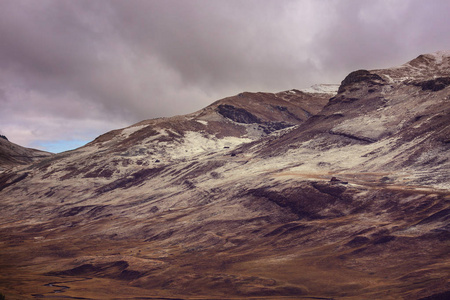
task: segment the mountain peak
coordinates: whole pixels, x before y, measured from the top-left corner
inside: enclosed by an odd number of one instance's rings
[[[443,63],[444,61],[449,59],[450,57],[450,50],[441,50],[443,51],[438,51],[433,53],[427,54],[430,56],[434,57],[436,63],[439,64]]]
[[[414,59],[405,64],[417,68],[422,69],[429,68],[433,68],[437,67],[439,69],[447,68],[447,72],[450,65],[450,50],[446,51],[438,51],[433,53],[423,54],[420,55]]]
[[[370,70],[370,73],[379,75],[386,83],[387,85],[408,83],[412,84],[429,80],[433,80],[437,78],[450,76],[450,51],[437,51],[437,52],[426,54],[422,54],[415,58],[399,66],[383,69]]]
[[[356,83],[363,82],[373,85],[379,84],[384,81],[380,76],[374,73],[372,73],[366,70],[359,70],[352,72],[342,81],[337,93],[341,93],[345,91],[347,86],[348,87]]]

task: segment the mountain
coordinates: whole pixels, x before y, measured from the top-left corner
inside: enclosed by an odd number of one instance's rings
[[[321,112],[317,114],[307,122],[281,138],[262,145],[260,150],[268,156],[293,148],[298,148],[294,155],[304,157],[306,161],[300,169],[316,169],[317,165],[326,165],[326,171],[340,172],[342,170],[361,173],[366,172],[388,172],[392,180],[406,182],[410,185],[415,184],[426,184],[445,189],[450,189],[450,163],[448,154],[450,139],[449,117],[450,113],[450,98],[447,88],[450,84],[450,54],[441,53],[422,55],[406,64],[396,68],[369,71],[363,70],[352,72],[342,82],[337,95],[331,99]]]
[[[0,172],[11,168],[15,166],[26,165],[50,156],[52,154],[47,152],[29,148],[22,147],[9,141],[4,135],[0,135]]]
[[[328,89],[294,90],[277,93],[244,93],[220,100],[193,114],[144,121],[123,129],[108,132],[81,148],[44,159],[18,170],[0,174],[0,206],[3,217],[0,226],[0,289],[9,299],[60,298],[85,299],[443,299],[449,296],[449,204],[450,68],[450,54],[440,52],[421,56],[399,67],[380,70],[359,70],[351,73],[343,80],[336,93],[330,95]]]

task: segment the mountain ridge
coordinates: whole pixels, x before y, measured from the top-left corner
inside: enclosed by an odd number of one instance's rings
[[[8,140],[6,136],[0,135],[0,171],[5,171],[17,166],[23,166],[42,159],[53,154],[45,151],[23,147],[19,145],[13,143]]]

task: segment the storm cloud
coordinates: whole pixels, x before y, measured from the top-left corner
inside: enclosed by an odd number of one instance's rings
[[[399,65],[421,54],[450,49],[450,2],[445,0],[417,1],[376,0],[372,1],[345,0],[275,1],[253,0],[192,0],[128,1],[2,0],[0,4],[0,131],[12,141],[25,146],[51,149],[48,145],[60,141],[75,141],[86,142],[109,130],[130,125],[144,119],[189,113],[199,109],[218,99],[244,91],[269,91],[274,92],[295,88],[303,88],[318,83],[338,83],[351,71],[362,68],[369,69]]]

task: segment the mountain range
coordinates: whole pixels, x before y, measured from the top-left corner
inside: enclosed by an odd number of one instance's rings
[[[319,85],[307,90],[292,90],[276,93],[243,93],[217,101],[199,111],[187,115],[147,120],[103,134],[83,147],[58,154],[51,154],[14,145],[5,139],[0,139],[0,207],[3,215],[0,224],[0,291],[9,299],[59,298],[64,299],[411,299],[434,300],[450,298],[449,221],[450,201],[450,52],[439,52],[420,56],[400,66],[386,69],[353,71],[338,85]]]

